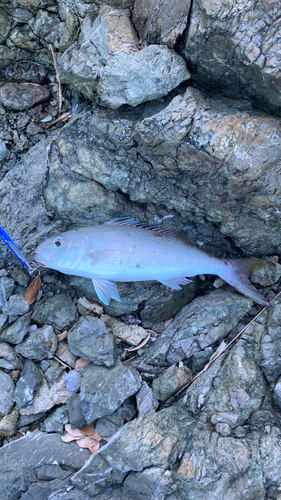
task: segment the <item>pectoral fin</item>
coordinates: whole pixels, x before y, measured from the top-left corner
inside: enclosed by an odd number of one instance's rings
[[[157,280],[159,281],[164,285],[176,290],[181,290],[180,284],[181,285],[185,285],[188,283],[192,282],[192,280],[190,280],[184,277],[177,277],[179,278],[174,278],[163,280]]]
[[[104,304],[109,305],[111,298],[116,300],[117,301],[121,302],[117,286],[114,282],[108,280],[94,279],[93,280],[93,284],[96,292],[99,298]]]
[[[94,265],[110,257],[114,251],[113,249],[106,249],[108,250],[103,250],[90,253],[87,255],[91,261],[92,264]]]

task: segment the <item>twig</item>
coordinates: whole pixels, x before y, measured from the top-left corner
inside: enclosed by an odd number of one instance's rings
[[[58,122],[64,122],[68,121],[71,117],[71,113],[67,112],[61,115],[56,119],[51,122],[47,127],[44,127],[47,129],[53,125]]]
[[[208,362],[201,371],[174,395],[175,396],[176,396],[191,385],[200,375],[208,369],[210,365],[214,363],[214,361],[218,359],[226,350],[231,345],[242,335],[245,331],[260,315],[268,307],[262,307],[247,325],[222,349],[213,357]],[[281,290],[270,302],[271,305],[278,297],[281,293]]]
[[[68,368],[71,370],[73,370],[73,368],[69,365],[64,362],[59,358],[57,356],[53,355],[53,358],[59,362],[59,363]]]
[[[53,58],[56,74],[56,78],[58,83],[58,87],[59,105],[59,115],[61,115],[62,107],[62,91],[60,79],[59,74],[59,70],[57,62],[56,56],[53,45],[51,43],[50,46]]]

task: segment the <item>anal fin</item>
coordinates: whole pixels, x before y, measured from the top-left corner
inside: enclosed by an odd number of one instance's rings
[[[180,284],[181,285],[185,285],[193,281],[183,277],[177,277],[179,278],[174,278],[163,280],[157,280],[159,281],[164,285],[176,290],[181,290]]]
[[[99,298],[104,304],[109,305],[111,298],[116,300],[117,301],[121,302],[121,301],[116,283],[113,282],[108,280],[98,279],[93,279],[92,281],[96,292]]]

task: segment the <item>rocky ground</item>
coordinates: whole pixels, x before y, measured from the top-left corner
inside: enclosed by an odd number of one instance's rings
[[[218,257],[261,257],[268,262],[265,268],[252,274],[251,279],[270,301],[280,291],[281,137],[280,49],[281,31],[278,1],[187,1],[118,0],[98,1],[50,0],[0,0],[0,222],[30,259],[34,248],[49,236],[66,229],[99,223],[121,215],[185,231],[196,246]],[[227,285],[213,288],[214,277],[197,278],[177,292],[155,282],[119,284],[121,303],[112,300],[108,307],[99,303],[90,280],[63,275],[47,269],[41,269],[42,285],[35,303],[29,304],[24,295],[32,279],[6,247],[0,244],[0,499],[6,500],[122,500],[281,500],[281,431],[281,298],[276,299],[215,362],[209,363],[255,316],[259,307]],[[62,89],[60,93],[50,44],[56,54]]]

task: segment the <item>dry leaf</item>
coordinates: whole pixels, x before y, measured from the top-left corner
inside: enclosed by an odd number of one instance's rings
[[[100,445],[98,442],[97,444],[89,448],[89,449],[93,455],[95,453],[99,450],[100,447]]]
[[[76,428],[72,429],[70,424],[66,424],[65,426],[65,430],[70,434],[75,437],[82,438],[80,437],[84,437],[84,435],[81,430],[81,429]]]
[[[37,276],[32,282],[27,289],[25,293],[25,298],[27,302],[31,305],[37,298],[42,282],[40,276]]]
[[[103,439],[108,440],[100,435],[96,429],[94,424],[84,426],[83,428],[79,429],[76,428],[74,429],[71,428],[70,424],[66,424],[65,429],[68,433],[60,438],[65,442],[76,441],[80,448],[88,448],[92,454],[97,452],[100,446],[99,442]]]
[[[164,329],[165,329],[172,323],[173,319],[174,318],[169,318],[171,319],[166,320],[164,324]]]
[[[104,311],[102,307],[97,304],[89,302],[85,297],[83,297],[78,299],[78,303],[86,309],[95,313],[100,316],[101,315],[102,315]]]
[[[76,361],[74,369],[77,370],[78,370],[86,366],[90,363],[90,360],[86,360],[86,359],[82,357],[80,358]]]
[[[87,436],[93,435],[95,431],[96,430],[94,425],[92,423],[91,425],[87,425],[80,429],[83,434]]]
[[[80,439],[81,439],[81,437],[77,437],[70,435],[72,434],[67,433],[66,435],[62,436],[61,437],[62,441],[67,442],[76,441]]]
[[[139,349],[145,345],[147,345],[145,344],[149,341],[151,334],[150,332],[149,332],[147,337],[141,342],[140,341],[140,345],[139,343],[138,346],[128,349],[127,352],[131,352]]]
[[[86,436],[83,438],[78,440],[77,443],[80,448],[90,448],[100,443],[91,436]]]
[[[65,339],[65,337],[66,339],[68,335],[68,331],[66,329],[64,332],[57,334],[57,337],[58,341],[61,341]]]

